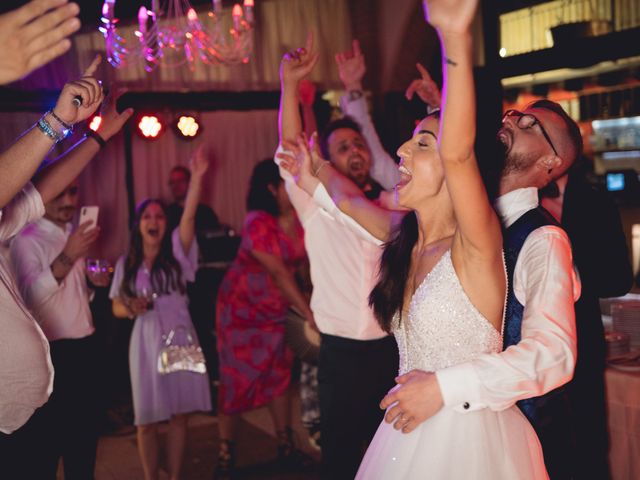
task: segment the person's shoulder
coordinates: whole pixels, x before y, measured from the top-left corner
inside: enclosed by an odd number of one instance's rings
[[[571,245],[569,238],[566,232],[562,227],[555,225],[544,225],[532,231],[527,238],[522,248],[523,250],[536,251],[539,253],[543,252],[547,252],[560,245],[565,246],[570,249]]]
[[[25,225],[16,235],[11,242],[12,247],[25,245],[34,246],[38,245],[46,239],[46,232],[44,232],[38,220]]]

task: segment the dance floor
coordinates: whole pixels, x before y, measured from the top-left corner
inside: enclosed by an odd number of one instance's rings
[[[311,466],[294,468],[284,471],[276,464],[277,444],[267,410],[263,408],[245,415],[240,427],[238,442],[238,480],[314,480],[319,479],[318,468],[319,454],[309,446],[306,431],[300,423],[299,414],[293,421],[300,447],[311,462]],[[100,438],[98,449],[95,480],[138,480],[143,478],[142,468],[138,457],[135,434],[132,427],[125,427],[114,433]],[[217,457],[218,443],[217,418],[207,414],[196,414],[191,417],[189,427],[189,437],[182,478],[186,480],[210,480],[213,476]],[[168,479],[166,467],[161,464],[160,480]],[[298,398],[295,398],[294,412],[299,412]],[[58,480],[63,480],[62,469],[59,468]],[[166,431],[166,425],[162,425],[161,432]]]

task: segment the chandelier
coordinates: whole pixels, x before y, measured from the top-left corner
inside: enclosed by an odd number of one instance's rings
[[[125,39],[119,33],[117,27],[118,19],[114,17],[116,0],[104,0],[100,30],[105,38],[106,56],[110,64],[116,68],[124,67],[133,62],[144,62],[145,71],[151,72],[157,67],[179,67],[186,64],[193,71],[196,58],[209,65],[229,65],[248,63],[252,48],[252,35],[254,19],[254,0],[244,0],[243,7],[236,3],[232,9],[231,22],[225,20],[221,0],[212,0],[212,10],[208,12],[205,19],[201,21],[196,11],[187,0],[164,0],[160,6],[160,0],[152,0],[151,10],[143,6],[138,11],[138,29],[134,33],[136,38]],[[228,34],[225,25],[229,27]]]

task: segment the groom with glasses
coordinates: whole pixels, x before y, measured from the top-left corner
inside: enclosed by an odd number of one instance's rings
[[[503,114],[502,122],[504,125],[508,118],[513,117],[518,128],[524,130],[533,129],[537,126],[539,130],[551,147],[555,155],[559,155],[544,127],[535,115],[528,113],[524,113],[514,109],[509,109]]]

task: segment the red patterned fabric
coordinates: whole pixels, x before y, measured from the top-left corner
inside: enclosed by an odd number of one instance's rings
[[[296,222],[296,238],[291,238],[281,229],[275,217],[263,211],[253,211],[248,214],[243,227],[242,240],[237,256],[221,284],[217,306],[217,343],[220,365],[219,410],[226,414],[241,413],[265,404],[285,392],[289,385],[292,360],[292,354],[285,344],[284,338],[285,318],[289,305],[271,276],[250,252],[257,251],[280,257],[292,273],[305,259],[302,226]]]

